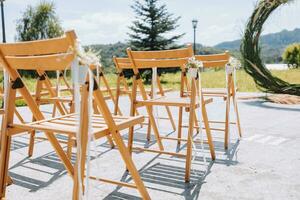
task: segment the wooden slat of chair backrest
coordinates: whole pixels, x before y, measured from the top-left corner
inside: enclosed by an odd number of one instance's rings
[[[6,56],[6,60],[12,67],[13,65],[15,69],[19,69],[30,70],[34,68],[36,70],[42,70],[46,69],[53,70],[62,70],[69,66],[73,60],[74,58],[74,54],[72,53],[63,53],[59,54],[50,55],[36,56],[26,56],[22,57],[18,56]]]
[[[224,52],[226,53],[219,54],[201,55],[195,55],[195,58],[198,60],[203,62],[204,68],[210,68],[221,67],[225,67],[225,66],[229,61],[230,55],[228,51]]]
[[[44,40],[25,42],[21,42],[10,44],[8,43],[0,45],[0,49],[2,54],[5,59],[6,63],[14,69],[37,70],[62,70],[69,66],[73,60],[75,55],[71,50],[75,45],[75,40],[72,38],[76,38],[76,34],[72,31],[68,31],[62,38]]]
[[[114,55],[113,60],[115,65],[118,72],[119,72],[125,69],[132,69],[131,65],[132,65],[129,59],[130,58],[125,58],[115,57]]]
[[[66,32],[66,35],[60,38],[58,38],[43,40],[32,41],[13,43],[9,43],[1,44],[1,50],[4,56],[34,56],[43,55],[56,54],[63,53],[67,52],[71,44],[71,46],[73,46],[71,37],[74,37],[74,32],[72,31],[68,31],[70,32]]]
[[[189,44],[187,48],[185,48],[172,50],[152,51],[133,51],[129,49],[127,51],[130,60],[133,66],[132,67],[136,69],[149,68],[155,68],[153,67],[162,68],[169,68],[180,67],[180,68],[185,64],[187,63],[188,59],[189,58],[193,56],[192,48]]]

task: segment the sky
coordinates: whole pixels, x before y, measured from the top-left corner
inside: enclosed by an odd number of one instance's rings
[[[208,46],[212,46],[224,41],[229,41],[241,38],[244,27],[255,6],[256,0],[161,0],[161,2],[167,5],[168,11],[176,16],[182,16],[178,23],[179,27],[172,33],[185,33],[184,37],[180,39],[179,43],[187,43],[193,41],[192,19],[198,19],[197,36],[197,42]],[[123,42],[128,40],[128,27],[135,18],[133,11],[129,6],[133,4],[133,0],[51,0],[56,4],[56,9],[62,25],[65,30],[74,29],[76,32],[82,44],[86,45],[91,44],[104,44],[115,43],[119,41]],[[296,28],[300,28],[300,0],[294,0],[294,2],[283,6],[272,15],[265,25],[263,34],[277,32],[284,29],[291,30]],[[26,9],[28,5],[35,5],[41,0],[5,0],[5,7],[6,31],[8,42],[13,42],[16,34],[15,28],[17,19],[22,16],[22,12]]]

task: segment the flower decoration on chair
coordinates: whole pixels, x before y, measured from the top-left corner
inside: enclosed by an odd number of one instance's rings
[[[75,45],[75,47],[70,47],[70,51],[73,52],[75,52],[75,54],[78,59],[80,65],[84,65],[88,66],[93,65],[101,67],[101,63],[100,61],[101,55],[100,57],[100,52],[96,52],[92,49],[88,49],[86,52],[84,49],[81,45],[80,42],[77,42]]]
[[[81,144],[81,139],[79,129],[80,131],[80,123],[82,119],[80,119],[81,115],[80,102],[80,85],[85,84],[88,75],[89,84],[88,85],[88,90],[89,92],[87,97],[88,99],[88,135],[87,154],[87,158],[86,171],[87,177],[89,177],[90,169],[90,144],[92,139],[93,141],[92,134],[93,130],[92,125],[92,116],[94,112],[93,109],[93,90],[95,82],[94,81],[94,76],[91,67],[96,65],[97,70],[101,66],[99,53],[97,53],[90,49],[86,51],[84,50],[78,41],[76,42],[74,47],[70,47],[69,51],[75,54],[75,60],[71,68],[73,84],[74,84],[75,111],[77,113],[79,113],[79,117],[77,119],[77,134],[76,139],[78,144]],[[89,179],[85,179],[86,187],[82,187],[83,185],[83,180],[79,178],[78,182],[80,186],[80,192],[81,198],[85,198],[88,199],[89,187]],[[79,145],[77,151],[81,152]],[[78,165],[78,170],[80,174],[80,166]],[[81,160],[81,154],[78,159]],[[84,191],[81,189],[84,188]]]
[[[261,90],[265,92],[276,93],[280,93],[300,96],[300,84],[291,84],[285,81],[273,76],[269,70],[265,66],[260,56],[261,48],[259,44],[260,40],[260,36],[262,32],[264,24],[270,15],[278,8],[283,5],[287,3],[293,2],[293,0],[259,0],[247,24],[242,41],[241,50],[243,61],[243,65],[245,70],[248,74],[252,76],[256,84]]]
[[[238,59],[234,57],[230,57],[229,62],[226,64],[225,69],[226,70],[226,74],[232,74],[236,69],[240,69],[241,67],[241,63]]]
[[[188,59],[188,63],[186,65],[187,69],[188,67],[188,72],[192,78],[193,77],[196,78],[199,70],[201,68],[203,68],[203,62],[198,60],[194,57],[192,57]]]

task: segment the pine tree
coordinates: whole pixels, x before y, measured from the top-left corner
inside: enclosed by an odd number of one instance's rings
[[[170,32],[174,30],[178,27],[177,23],[180,17],[175,17],[167,11],[165,4],[161,5],[158,4],[159,0],[143,0],[143,4],[140,0],[135,0],[133,5],[131,6],[134,11],[136,15],[137,20],[133,21],[133,25],[129,27],[132,32],[127,34],[131,37],[129,41],[132,48],[136,50],[162,50],[167,49],[174,48],[176,40],[177,40],[185,34],[175,35],[168,38],[165,34]]]

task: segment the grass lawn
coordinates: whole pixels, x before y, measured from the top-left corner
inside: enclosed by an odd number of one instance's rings
[[[217,71],[207,71],[202,73],[201,76],[203,87],[219,88],[225,86],[225,70],[219,70]],[[237,70],[237,84],[240,92],[258,92],[260,91],[256,86],[252,78],[243,70]],[[300,69],[292,69],[290,70],[277,70],[271,71],[274,75],[290,83],[300,83]],[[161,78],[162,83],[165,88],[171,88],[177,91],[180,87],[180,73],[176,73],[172,74],[170,73],[168,74],[163,74]],[[35,86],[36,80],[32,78],[24,78],[24,82],[30,91],[35,91]],[[114,87],[116,84],[116,80],[117,76],[113,73],[109,73],[105,75],[111,87]],[[16,105],[24,105],[24,102],[22,100],[18,100]],[[55,79],[52,79],[53,84],[55,85]],[[2,81],[2,77],[0,80]]]
[[[204,72],[201,74],[201,78],[203,86],[201,87],[208,88],[217,88],[224,87],[225,85],[225,71],[223,70],[219,70],[217,71],[210,71]],[[238,70],[237,73],[237,84],[240,92],[258,92],[260,91],[256,86],[251,76],[250,76],[243,70]],[[273,75],[278,77],[290,83],[299,83],[300,85],[300,69],[292,69],[290,70],[276,70],[272,71]],[[166,85],[166,87],[170,88],[179,89],[180,85],[180,73],[176,73],[178,74],[167,74],[162,76],[162,83]]]

